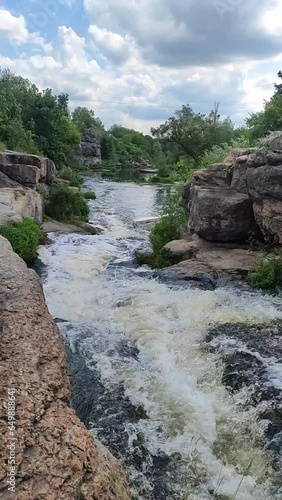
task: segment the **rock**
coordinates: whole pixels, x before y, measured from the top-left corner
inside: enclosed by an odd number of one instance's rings
[[[75,234],[79,234],[94,235],[98,234],[98,230],[91,225],[86,223],[80,223],[77,225],[64,223],[53,220],[43,222],[42,226],[42,230],[44,234],[52,233]]]
[[[164,248],[167,252],[169,257],[175,258],[175,257],[179,258],[183,258],[183,260],[185,260],[191,258],[195,255],[198,250],[198,244],[193,241],[189,241],[182,239],[184,240],[175,240],[168,243]]]
[[[247,177],[252,173],[253,169],[251,168],[245,163],[244,164],[236,163],[233,170],[233,175],[231,183],[231,188],[236,191],[241,193],[248,194]]]
[[[184,185],[183,193],[179,203],[181,207],[182,207],[186,210],[188,210],[188,206],[190,199],[190,195],[192,183],[189,181],[187,181]]]
[[[1,499],[10,500],[15,499],[15,494],[8,492],[7,478],[8,472],[8,443],[10,438],[7,420],[7,388],[15,388],[17,440],[16,442],[16,496],[18,500],[57,499],[68,500],[79,498],[87,500],[130,500],[130,495],[128,491],[124,474],[119,464],[107,450],[93,438],[69,406],[70,392],[63,341],[59,331],[46,306],[40,281],[35,272],[27,268],[23,261],[13,252],[9,243],[1,236],[0,241],[0,291],[1,341],[0,367],[2,383],[0,389],[1,404],[0,417],[1,439],[0,483]]]
[[[272,199],[266,199],[259,202],[254,203],[253,207],[254,211],[255,219],[263,234],[264,238],[267,243],[274,243],[282,245],[282,202],[278,200]]]
[[[36,186],[40,182],[50,183],[56,172],[55,166],[53,162],[47,158],[44,158],[36,155],[32,155],[11,151],[0,152],[0,170],[11,179],[25,186],[32,187]]]
[[[223,187],[230,186],[232,177],[232,164],[224,163],[218,163],[220,164],[215,164],[206,169],[199,170],[194,173],[194,185],[201,186],[221,186]]]
[[[265,148],[272,151],[276,153],[281,153],[282,151],[282,131],[276,131],[268,136],[268,137],[264,139],[262,143]]]
[[[88,167],[94,166],[101,163],[101,147],[97,132],[94,128],[88,128],[83,132],[82,141],[80,147],[80,160],[82,164]]]
[[[0,170],[0,189],[3,188],[21,187],[20,186],[20,184],[15,181],[11,179],[6,175],[2,172]]]
[[[232,190],[212,187],[208,188],[193,186],[191,193],[191,200],[189,205],[190,213],[190,230],[206,240],[215,241],[228,241],[243,240],[247,239],[254,226],[254,216],[252,208],[252,203],[247,195]]]
[[[277,153],[270,151],[266,156],[266,161],[268,165],[282,165],[282,153]]]
[[[14,188],[2,188],[0,191],[0,224],[13,223],[19,223],[25,218],[33,218],[38,224],[42,224],[43,212],[43,201],[40,195],[32,189],[21,187],[22,186]]]
[[[257,149],[255,148],[234,148],[236,149],[232,149],[224,161],[225,163],[233,165],[237,162],[238,158],[248,156],[253,153],[257,151]]]
[[[246,275],[248,272],[256,267],[263,255],[263,253],[241,249],[212,249],[208,250],[200,250],[196,256],[196,260],[213,269],[220,272],[225,272],[232,274]]]
[[[202,282],[210,284],[213,289],[216,285],[216,273],[208,266],[193,259],[185,261],[167,268],[162,272],[167,274],[168,278],[171,276],[174,279],[186,281],[191,281]]]
[[[282,165],[270,166],[266,165],[255,169],[251,170],[247,177],[247,184],[249,195],[255,200],[261,200],[265,198],[270,198],[275,199],[282,200]]]

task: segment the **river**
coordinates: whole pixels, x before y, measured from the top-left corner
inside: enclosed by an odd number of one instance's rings
[[[44,290],[50,312],[56,320],[65,339],[68,352],[72,389],[72,403],[79,416],[97,437],[121,460],[130,477],[134,498],[141,500],[282,500],[282,491],[279,474],[282,433],[279,428],[269,436],[269,426],[273,416],[273,405],[279,422],[278,398],[282,388],[282,363],[277,354],[281,345],[281,329],[282,311],[280,299],[238,288],[226,287],[211,291],[156,278],[151,270],[133,266],[133,252],[148,245],[148,232],[134,224],[134,219],[158,216],[164,195],[162,188],[95,179],[86,180],[87,187],[96,191],[97,200],[90,202],[92,223],[104,229],[98,236],[68,235],[50,235],[51,243],[41,248],[40,259],[46,265],[43,277]],[[255,362],[246,368],[255,379],[230,390],[223,381],[231,373],[226,360],[239,353],[246,364],[249,359]],[[253,399],[260,382],[268,396]],[[253,341],[248,345],[248,334]]]

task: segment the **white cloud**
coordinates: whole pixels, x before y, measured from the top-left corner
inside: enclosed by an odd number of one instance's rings
[[[135,48],[134,47],[134,40],[127,35],[123,37],[119,34],[111,31],[104,28],[100,28],[95,25],[90,25],[88,32],[94,40],[95,44],[102,54],[109,59],[118,62],[122,62],[127,60],[133,56]]]
[[[282,5],[281,0],[276,0],[274,4],[267,9],[262,15],[261,20],[262,25],[267,34],[278,36],[281,37],[282,29]]]
[[[0,8],[0,34],[7,38],[9,41],[17,45],[29,43],[33,44],[42,45],[44,40],[40,37],[38,33],[32,33],[28,31],[25,19],[22,15],[18,16],[18,17],[13,15],[7,10]]]

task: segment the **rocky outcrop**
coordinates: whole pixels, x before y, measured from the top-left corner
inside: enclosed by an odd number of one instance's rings
[[[0,498],[6,500],[12,499],[25,500],[45,499],[50,500],[73,500],[77,499],[94,500],[129,500],[129,495],[124,474],[119,464],[108,451],[92,437],[69,406],[70,392],[63,341],[56,325],[48,311],[39,279],[35,272],[27,268],[23,261],[13,252],[9,243],[0,236],[0,325],[1,337],[0,371],[1,381],[0,392],[1,402],[0,425],[1,440],[0,453]],[[8,428],[8,389],[14,389],[16,421],[14,435],[17,441],[12,441],[11,429]],[[15,460],[16,494],[8,489],[9,458],[13,455]],[[15,443],[14,456],[11,452],[11,443]]]
[[[97,135],[97,131],[93,128],[89,128],[84,131],[82,138],[82,141],[80,147],[80,163],[88,167],[94,166],[101,163],[101,147],[100,140]]]
[[[0,153],[0,171],[11,179],[24,186],[35,188],[40,183],[50,183],[56,172],[55,166],[53,162],[47,158],[44,158],[39,156],[10,151],[5,151]]]
[[[0,188],[0,224],[13,223],[20,223],[25,218],[33,218],[38,224],[42,224],[43,214],[43,200],[39,193],[29,188],[24,188],[19,185],[19,187],[9,188]]]
[[[0,224],[13,223],[17,223],[21,222],[23,218],[33,218],[38,224],[42,224],[43,212],[43,200],[36,190],[45,186],[51,182],[56,172],[55,166],[53,162],[47,158],[10,151],[0,152]]]
[[[234,241],[245,241],[254,236],[262,239],[266,243],[282,244],[282,132],[276,132],[267,138],[260,149],[238,149],[231,151],[224,163],[212,165],[207,169],[195,173],[193,181],[185,187],[182,205],[190,211],[190,230],[207,240],[223,242]]]

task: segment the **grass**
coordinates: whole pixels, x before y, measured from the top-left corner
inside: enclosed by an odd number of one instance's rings
[[[19,224],[4,225],[0,226],[0,235],[8,239],[11,244],[14,251],[24,260],[29,263],[34,261],[37,257],[37,253],[38,247],[43,240],[43,236],[41,231],[38,225],[32,219],[26,218]]]
[[[80,193],[75,193],[67,187],[63,186],[52,186],[51,188],[46,206],[46,215],[58,221],[67,222],[71,220],[76,220],[87,221],[89,214],[89,208],[86,201]]]
[[[83,198],[87,200],[94,200],[96,199],[96,195],[95,193],[91,191],[87,191],[87,192],[82,193]]]
[[[249,285],[253,288],[268,289],[272,289],[282,286],[282,252],[278,251],[264,256],[256,268],[248,274],[247,281]]]

